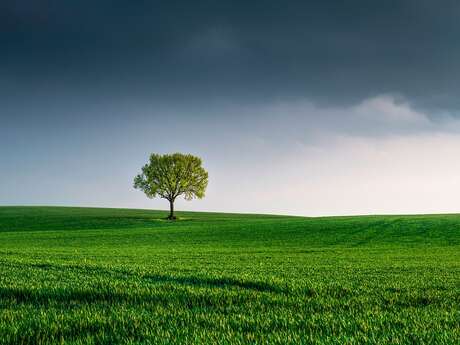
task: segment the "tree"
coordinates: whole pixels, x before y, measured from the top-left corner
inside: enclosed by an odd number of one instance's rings
[[[134,188],[142,190],[149,198],[159,197],[168,200],[170,205],[170,213],[168,219],[172,220],[175,219],[174,210],[174,202],[178,196],[183,195],[186,200],[192,200],[194,197],[200,199],[204,197],[206,188],[208,183],[208,174],[202,166],[202,160],[198,157],[188,154],[175,153],[162,155],[152,153],[148,163],[142,167],[142,172],[134,178]]]

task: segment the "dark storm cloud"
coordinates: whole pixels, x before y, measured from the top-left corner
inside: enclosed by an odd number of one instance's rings
[[[455,111],[460,108],[458,81],[460,76],[460,48],[458,44],[460,5],[459,1],[315,1],[109,1],[7,0],[0,3],[0,89],[4,95],[28,95],[47,91],[67,93],[109,94],[127,97],[138,97],[209,100],[215,98],[263,102],[274,97],[288,98],[304,97],[319,103],[353,103],[383,93],[402,94],[417,107]]]

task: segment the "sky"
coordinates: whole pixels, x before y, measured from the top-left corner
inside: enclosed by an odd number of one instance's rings
[[[166,200],[150,200],[133,187],[133,179],[151,153],[188,152],[202,157],[210,182],[204,200],[178,201],[176,209],[184,210],[289,214],[311,216],[333,215],[435,213],[460,212],[460,49],[459,2],[454,0],[322,1],[120,1],[4,0],[0,4],[0,205],[53,205],[168,209]]]

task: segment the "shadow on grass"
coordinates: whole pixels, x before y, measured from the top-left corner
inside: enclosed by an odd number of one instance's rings
[[[154,290],[149,293],[142,291],[135,293],[131,292],[128,285],[124,290],[113,291],[109,286],[98,286],[92,289],[47,288],[31,289],[20,287],[0,287],[0,306],[13,303],[56,304],[105,303],[154,303],[169,304],[173,302],[190,306],[212,306],[216,304],[215,295],[200,291],[191,292],[184,289],[173,290],[165,289]],[[208,278],[192,276],[142,275],[125,272],[111,272],[107,270],[97,270],[97,273],[102,274],[110,272],[112,277],[118,280],[124,280],[132,278],[140,278],[148,283],[169,284],[179,286],[218,288],[223,290],[229,294],[220,294],[218,300],[224,301],[228,299],[249,300],[254,298],[254,292],[282,293],[283,289],[275,285],[263,282],[251,281],[246,281],[230,278]],[[239,293],[235,288],[247,290],[248,294]]]
[[[95,304],[99,305],[114,304],[131,304],[135,305],[156,304],[168,306],[173,305],[185,306],[188,308],[201,307],[213,308],[253,301],[255,297],[253,293],[246,294],[242,294],[235,291],[228,290],[226,294],[221,293],[217,294],[212,294],[201,291],[163,289],[148,291],[132,291],[128,288],[120,291],[111,290],[110,287],[105,288],[85,289],[52,288],[30,289],[19,287],[0,287],[0,308],[11,305],[23,304],[77,306],[84,304]],[[169,282],[169,279],[160,278],[156,281]],[[223,283],[219,283],[219,287],[227,287]],[[209,286],[209,283],[198,283],[203,285]],[[178,283],[174,279],[173,283]]]
[[[261,292],[284,292],[281,288],[273,284],[267,283],[265,282],[249,281],[240,280],[232,278],[207,278],[192,276],[183,276],[153,275],[147,275],[143,277],[150,281],[161,283],[169,283],[194,286],[221,288],[238,288],[254,290]]]
[[[177,276],[161,274],[143,274],[139,272],[88,266],[80,265],[61,265],[50,263],[31,263],[26,265],[40,269],[47,270],[51,269],[56,270],[76,270],[83,273],[98,274],[96,275],[104,274],[118,280],[124,280],[132,278],[140,278],[151,283],[168,283],[172,284],[226,289],[237,288],[250,290],[254,290],[260,292],[270,292],[279,293],[286,292],[285,288],[268,282],[236,279],[228,277],[211,277],[189,276]],[[24,267],[24,264],[16,264],[17,267]]]

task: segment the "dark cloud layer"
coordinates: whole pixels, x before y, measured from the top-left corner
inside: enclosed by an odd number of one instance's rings
[[[460,5],[458,1],[395,0],[383,1],[112,1],[5,0],[0,5],[0,89],[4,95],[27,95],[36,92],[51,92],[114,95],[130,98],[142,97],[168,99],[231,99],[240,102],[263,102],[275,98],[303,97],[319,103],[352,103],[383,93],[401,94],[418,107],[456,112],[459,108],[460,48],[458,44]]]

